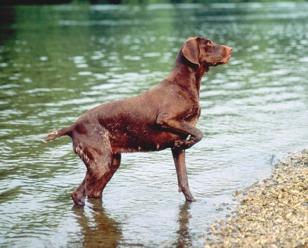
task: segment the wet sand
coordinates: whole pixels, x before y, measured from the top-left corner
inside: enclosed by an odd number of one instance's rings
[[[207,234],[205,247],[299,247],[308,247],[308,149],[292,154],[277,164],[270,178],[264,180],[253,185],[243,192],[236,192],[236,197],[240,200],[240,204],[232,216],[222,221],[213,224]]]

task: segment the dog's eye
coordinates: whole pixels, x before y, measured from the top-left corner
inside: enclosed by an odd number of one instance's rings
[[[213,46],[213,42],[211,40],[207,40],[206,43],[207,46],[212,47]]]

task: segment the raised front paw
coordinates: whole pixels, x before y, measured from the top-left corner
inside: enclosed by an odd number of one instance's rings
[[[174,148],[183,149],[183,150],[186,149],[190,148],[192,146],[196,143],[195,141],[191,139],[190,140],[186,140],[180,139],[182,140],[176,140],[174,143]]]
[[[176,140],[174,143],[174,148],[180,148],[184,145],[185,141],[186,140]]]

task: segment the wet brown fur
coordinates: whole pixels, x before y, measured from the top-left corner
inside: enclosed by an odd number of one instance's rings
[[[87,167],[87,172],[82,183],[72,194],[75,205],[84,205],[84,197],[101,197],[104,188],[118,168],[121,160],[121,152],[154,151],[171,148],[176,168],[178,179],[179,191],[183,192],[187,201],[194,201],[189,189],[185,161],[185,150],[200,141],[203,135],[195,126],[200,115],[199,95],[201,78],[208,71],[209,67],[227,63],[231,55],[232,48],[217,44],[204,38],[192,37],[185,42],[177,57],[175,67],[169,75],[156,86],[137,96],[100,105],[84,113],[69,127],[50,133],[45,140],[49,141],[64,135],[68,135],[72,138],[74,151],[80,157]]]

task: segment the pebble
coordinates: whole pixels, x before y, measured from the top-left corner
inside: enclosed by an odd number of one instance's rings
[[[234,214],[226,220],[217,222],[212,225],[206,236],[205,248],[220,247],[297,247],[308,247],[308,149],[292,154],[285,159],[277,163],[271,177],[258,183],[253,185],[243,192],[236,191],[234,195],[239,199],[240,204]]]

